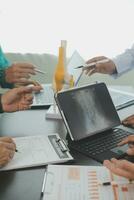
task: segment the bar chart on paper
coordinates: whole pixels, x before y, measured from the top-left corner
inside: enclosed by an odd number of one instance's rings
[[[44,199],[51,200],[106,200],[134,200],[134,184],[132,183],[130,184],[128,180],[124,178],[119,177],[112,174],[104,167],[81,166],[63,166],[55,165],[51,166],[51,164],[48,168],[48,176],[45,189],[44,195]],[[104,181],[105,182],[111,183],[111,185],[103,185]]]

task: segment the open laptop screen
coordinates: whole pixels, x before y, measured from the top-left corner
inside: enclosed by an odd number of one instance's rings
[[[107,88],[105,84],[103,83],[99,83],[97,84],[89,85],[82,87],[76,88],[66,91],[60,92],[58,93],[56,98],[57,102],[62,114],[69,133],[72,139],[77,140],[85,138],[89,136],[97,133],[101,133],[102,131],[110,129],[120,124],[120,120],[117,113],[110,96]]]

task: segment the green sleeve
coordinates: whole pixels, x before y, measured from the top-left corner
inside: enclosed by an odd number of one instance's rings
[[[7,60],[3,52],[1,46],[0,48],[0,84],[2,88],[13,88],[14,86],[14,84],[7,83],[5,79],[5,71],[10,65],[9,61]]]

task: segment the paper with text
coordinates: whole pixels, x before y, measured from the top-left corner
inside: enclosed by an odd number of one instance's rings
[[[72,157],[68,152],[63,153],[67,156],[63,157],[58,156],[60,155],[55,151],[55,149],[49,139],[48,136],[44,136],[42,135],[40,136],[32,136],[20,137],[14,138],[18,152],[16,152],[12,160],[4,167],[0,169],[1,170],[8,170],[21,168],[37,166],[53,163],[57,163],[67,161],[73,158]],[[58,134],[50,135],[51,136],[57,136],[57,138],[59,138]]]
[[[128,180],[124,178],[116,176],[110,173],[111,172],[104,167],[88,166],[79,166],[55,165],[51,165],[49,166],[48,167],[47,178],[44,196],[44,200],[99,200],[133,200],[134,198],[134,184],[129,184]],[[118,184],[114,186],[106,186],[100,185],[97,183],[108,182],[114,181],[118,182]],[[124,184],[119,184],[119,183],[123,183]]]

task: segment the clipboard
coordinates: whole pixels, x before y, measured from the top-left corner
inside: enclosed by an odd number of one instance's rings
[[[17,137],[12,139],[15,141],[17,150],[18,150],[15,154],[12,160],[5,166],[1,168],[0,167],[0,171],[6,170],[10,170],[24,168],[33,167],[51,164],[55,163],[59,163],[68,161],[73,159],[73,158],[69,152],[69,149],[68,149],[66,144],[60,137],[57,133],[51,135],[45,136],[43,135],[33,136]]]

